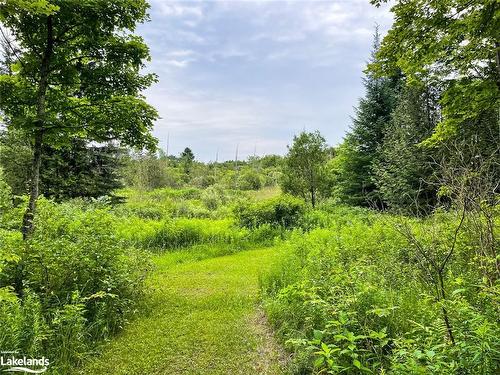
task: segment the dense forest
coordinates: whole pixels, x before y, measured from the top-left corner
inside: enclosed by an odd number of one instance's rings
[[[134,32],[136,25],[149,20],[146,0],[80,1],[50,0],[0,0],[1,47],[0,76],[0,345],[2,370],[11,356],[49,359],[33,367],[51,374],[224,374],[228,373],[305,374],[497,374],[500,370],[500,214],[500,4],[494,0],[393,1],[394,24],[385,37],[376,29],[363,80],[365,94],[356,104],[349,130],[340,144],[330,145],[319,131],[303,131],[290,140],[286,155],[252,156],[244,160],[201,162],[189,146],[175,156],[159,148],[151,132],[159,115],[141,93],[159,78],[143,70],[150,57],[148,46]],[[258,323],[247,323],[256,310],[262,312]],[[184,294],[201,300],[189,306]],[[194,274],[206,277],[193,287]],[[215,294],[202,295],[209,284]],[[385,1],[371,0],[374,7]]]

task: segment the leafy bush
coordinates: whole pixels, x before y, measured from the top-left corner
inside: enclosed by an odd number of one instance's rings
[[[262,181],[263,179],[259,173],[253,169],[244,169],[238,178],[238,187],[242,190],[258,190],[262,187],[263,183]]]
[[[123,327],[142,293],[144,276],[149,263],[146,255],[126,246],[115,234],[115,219],[106,209],[89,206],[83,211],[78,203],[56,204],[40,199],[35,233],[28,242],[23,242],[17,232],[0,231],[1,248],[0,269],[0,345],[11,350],[18,350],[27,354],[41,353],[55,362],[53,367],[66,374],[69,367],[80,362],[96,341],[106,339]],[[12,286],[22,290],[22,298],[14,294]]]
[[[227,195],[222,186],[218,185],[214,185],[209,187],[205,189],[201,195],[201,199],[206,208],[210,210],[216,210],[221,206],[227,204],[228,200]]]
[[[11,207],[12,203],[12,194],[10,186],[5,182],[2,169],[0,166],[0,213]]]
[[[248,228],[256,228],[262,225],[267,224],[276,227],[282,227],[287,229],[292,228],[298,225],[305,211],[305,205],[303,201],[289,195],[282,195],[277,197],[255,202],[243,202],[236,206],[235,210],[235,214],[239,222],[240,226]]]
[[[428,284],[429,268],[421,269],[418,265],[426,261],[402,233],[399,226],[400,218],[371,213],[367,210],[328,207],[328,211],[308,212],[303,221],[309,232],[305,234],[297,231],[283,247],[276,263],[261,279],[264,303],[267,314],[277,333],[295,354],[291,368],[294,373],[376,373],[489,374],[498,372],[500,361],[498,335],[498,324],[494,322],[498,314],[498,286],[488,284],[473,259],[475,252],[471,250],[473,243],[468,236],[458,235],[456,254],[447,269],[445,289],[446,299],[436,299],[433,284]],[[456,229],[456,217],[451,213],[440,213],[424,220],[403,220],[425,248],[427,257],[440,256]],[[443,309],[447,311],[454,335],[454,344],[447,339],[448,333],[443,317]],[[317,224],[325,229],[313,229]],[[436,243],[436,231],[440,234]]]

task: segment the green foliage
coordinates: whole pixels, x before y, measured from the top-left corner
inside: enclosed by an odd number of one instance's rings
[[[42,194],[46,197],[53,198],[59,201],[70,198],[82,197],[87,198],[96,198],[113,195],[115,190],[122,187],[121,178],[119,171],[121,167],[121,156],[123,151],[119,148],[110,144],[103,146],[90,146],[80,139],[71,140],[71,146],[55,149],[45,146],[42,159],[42,168],[40,187]]]
[[[191,173],[191,170],[195,157],[191,149],[187,147],[186,147],[182,153],[180,155],[180,159],[182,166],[184,174],[187,176]]]
[[[0,166],[0,213],[6,209],[11,207],[12,203],[12,194],[10,186],[5,182],[3,170]]]
[[[277,197],[255,202],[241,202],[235,209],[235,214],[240,226],[248,228],[257,228],[266,224],[276,227],[281,227],[287,229],[293,228],[298,225],[305,211],[305,206],[303,201],[297,198],[287,195],[282,195]]]
[[[52,322],[52,326],[53,332],[51,344],[53,345],[51,352],[54,353],[51,359],[57,363],[58,369],[62,373],[70,371],[75,364],[81,364],[87,352],[90,348],[88,344],[87,335],[87,320],[85,317],[85,305],[78,301],[78,294],[75,293],[73,302],[65,305],[60,309],[55,312]]]
[[[452,373],[485,374],[498,372],[499,355],[497,335],[498,324],[494,323],[498,314],[497,285],[489,286],[473,260],[476,256],[470,252],[474,234],[460,235],[455,254],[446,268],[444,283],[446,298],[435,298],[433,286],[427,280],[432,269],[418,266],[432,257],[446,256],[457,225],[457,218],[451,214],[442,214],[423,220],[405,221],[426,251],[425,257],[394,223],[400,218],[343,207],[336,208],[325,205],[322,213],[306,220],[311,228],[318,225],[327,228],[294,233],[289,241],[285,243],[275,265],[261,280],[265,309],[278,334],[294,353],[291,368],[294,373],[390,373],[398,374],[419,373],[448,374]],[[455,345],[448,340],[447,328],[443,319],[443,308],[447,311],[455,337]]]
[[[237,241],[246,233],[236,228],[232,228],[232,220],[222,220],[190,219],[181,219],[174,220],[166,220],[160,223],[155,222],[150,223],[154,228],[149,235],[144,235],[145,231],[138,233],[140,240],[144,247],[156,249],[173,249],[186,247],[201,243],[232,243]]]
[[[231,244],[235,249],[248,247],[251,243],[264,245],[271,244],[276,237],[282,236],[281,226],[274,223],[261,222],[258,227],[247,228],[236,225],[231,208],[235,202],[240,202],[234,192],[223,189],[220,185],[214,185],[204,190],[194,189],[161,189],[146,193],[138,191],[124,191],[120,192],[128,199],[124,206],[114,207],[113,212],[120,216],[120,220],[117,224],[117,233],[120,238],[124,239],[131,245],[155,251],[187,249],[191,252],[193,246],[211,245],[216,246],[223,246]],[[273,220],[284,220],[285,224],[297,219],[294,205],[300,205],[303,209],[303,203],[292,197],[275,198],[270,201],[260,201],[262,206],[271,207],[275,216]],[[252,197],[246,201],[253,201]]]
[[[333,194],[344,203],[364,206],[383,207],[382,199],[375,183],[374,172],[374,164],[377,159],[388,125],[391,120],[392,112],[397,104],[401,82],[401,76],[396,73],[388,78],[376,77],[372,74],[367,74],[364,80],[365,96],[359,102],[350,132],[348,133],[342,146],[337,150],[337,154],[330,167],[332,175]],[[377,30],[374,39],[374,44],[372,54],[372,61],[376,60],[374,56],[379,47],[379,35]]]
[[[370,173],[369,167],[371,158],[364,153],[358,152],[352,140],[348,137],[337,149],[335,157],[328,163],[327,167],[331,176],[332,184],[332,196],[344,204],[360,206],[364,206],[368,205],[366,192],[368,186],[372,186],[372,181],[367,182],[366,180]]]
[[[224,189],[224,188],[218,185],[214,185],[207,188],[203,191],[201,195],[201,199],[206,208],[210,210],[215,210],[228,203],[228,198],[227,194]]]
[[[145,254],[126,246],[115,234],[115,219],[106,208],[81,202],[58,204],[41,199],[37,224],[39,229],[28,242],[22,241],[20,232],[0,229],[0,346],[31,355],[44,355],[52,360],[51,369],[67,373],[70,367],[81,362],[96,343],[111,336],[122,328],[132,313],[144,289],[143,283],[146,270],[149,266],[148,258]],[[21,294],[13,294],[14,286]]]
[[[44,355],[44,343],[51,333],[43,315],[40,301],[38,296],[27,289],[24,297],[21,301],[9,287],[0,288],[0,323],[0,346],[14,350],[21,350],[28,355]]]
[[[23,220],[21,229],[26,240],[33,232],[39,188],[41,162],[44,146],[57,147],[68,145],[75,137],[86,141],[105,142],[116,141],[131,147],[155,149],[157,141],[151,134],[154,121],[158,118],[158,112],[148,104],[140,93],[156,80],[155,74],[141,74],[141,70],[150,57],[148,48],[141,38],[132,34],[137,24],[147,20],[148,3],[144,0],[134,0],[97,2],[93,0],[71,1],[53,0],[36,2],[39,6],[17,0],[7,0],[0,3],[0,17],[3,27],[7,28],[15,40],[7,43],[15,57],[5,74],[0,75],[0,110],[7,128],[19,131],[30,139],[33,149],[29,191],[30,197]]]
[[[130,189],[117,191],[117,194],[124,197],[125,201],[125,205],[119,205],[114,208],[114,213],[120,216],[137,216],[144,219],[150,219],[177,218],[181,217],[186,218],[208,218],[219,219],[225,217],[230,214],[230,205],[239,198],[237,192],[228,190],[219,185],[215,185],[202,190],[195,188],[186,188],[178,189],[164,188],[151,191],[136,190]]]
[[[284,192],[301,197],[311,202],[312,206],[315,207],[319,193],[325,191],[326,178],[324,166],[328,158],[328,152],[326,142],[319,132],[317,131],[312,133],[303,132],[294,137],[292,146],[288,146],[288,153],[285,159],[281,186]]]
[[[130,155],[126,161],[123,173],[125,180],[127,186],[137,188],[143,190],[152,190],[169,186],[170,187],[178,187],[181,183],[181,174],[169,169],[166,163],[154,153],[148,153],[146,154]]]
[[[195,161],[192,151],[187,151],[178,157],[165,155],[161,149],[158,153],[142,154],[136,154],[132,153],[126,158],[123,173],[126,185],[137,189],[150,190],[167,187],[179,189],[179,188],[194,187],[200,189],[205,189],[213,185],[217,185],[227,190],[258,190],[265,186],[271,187],[277,186],[281,176],[281,158],[277,156],[259,158],[251,156],[248,161],[238,161],[237,166],[234,161],[207,163]]]
[[[4,172],[4,177],[5,181],[10,187],[14,195],[22,195],[27,193],[29,177],[31,172],[30,168],[30,164],[32,156],[32,152],[30,143],[26,136],[21,132],[13,130],[6,131],[0,131],[0,165]]]
[[[378,73],[391,75],[396,70],[402,70],[411,82],[444,85],[444,94],[441,101],[444,117],[432,138],[433,142],[446,139],[458,129],[485,112],[498,109],[499,96],[500,69],[498,31],[500,27],[500,7],[496,0],[478,1],[463,1],[459,0],[429,1],[413,0],[409,1],[396,1],[392,9],[396,21],[384,39],[376,60],[369,69]],[[372,3],[381,4],[382,0],[373,0]]]
[[[382,199],[390,209],[400,212],[409,213],[429,212],[436,203],[435,163],[429,150],[422,147],[421,143],[430,136],[434,129],[438,117],[436,100],[429,89],[425,90],[410,87],[406,87],[401,94],[398,104],[392,113],[392,120],[386,128],[382,144],[378,151],[379,156],[373,163],[373,171],[375,183]]]
[[[258,172],[250,168],[246,168],[240,172],[238,178],[237,186],[242,190],[259,190],[263,185],[263,181],[262,183],[263,178]]]
[[[114,191],[122,186],[120,172],[122,165],[121,159],[123,150],[111,144],[103,146],[91,146],[81,139],[73,139],[70,144],[56,149],[47,145],[43,146],[43,153],[41,163],[40,190],[45,197],[53,198],[59,200],[78,197],[95,198],[106,196],[112,196]],[[5,169],[5,179],[15,195],[22,195],[27,194],[30,176],[32,151],[28,137],[20,132],[9,130],[0,132],[0,165]]]
[[[142,39],[129,33],[137,23],[147,19],[146,11],[148,6],[145,1],[105,2],[83,1],[75,2],[57,1],[47,2],[51,12],[34,12],[30,3],[8,0],[0,9],[0,16],[4,25],[12,31],[22,51],[16,63],[20,70],[14,75],[4,75],[0,77],[1,107],[11,127],[25,130],[30,133],[43,131],[45,143],[52,145],[67,142],[75,136],[96,141],[106,141],[112,138],[133,146],[154,146],[155,142],[149,132],[158,113],[139,96],[139,92],[151,84],[156,78],[152,75],[140,75],[139,70],[149,57],[148,50]],[[38,99],[46,106],[41,113]],[[50,77],[50,85],[46,84]]]
[[[308,345],[306,349],[313,352],[316,359],[313,364],[316,369],[322,370],[326,370],[330,373],[374,373],[381,367],[382,355],[388,347],[389,341],[384,328],[380,332],[372,331],[367,335],[357,335],[350,330],[352,323],[346,315],[341,315],[338,320],[329,321],[326,325],[324,331],[314,330],[314,339],[310,340],[289,340],[289,344],[294,344],[299,346]]]

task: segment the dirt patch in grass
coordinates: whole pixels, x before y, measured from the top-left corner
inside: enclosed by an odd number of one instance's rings
[[[258,338],[256,357],[256,361],[254,367],[256,373],[268,375],[271,374],[285,374],[290,358],[280,345],[277,342],[272,329],[262,308],[260,306],[253,315],[249,319],[249,323]]]

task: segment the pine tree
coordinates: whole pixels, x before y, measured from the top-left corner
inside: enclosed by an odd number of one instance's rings
[[[191,149],[187,147],[186,147],[182,153],[180,155],[181,162],[183,167],[184,173],[186,176],[186,178],[189,177],[195,157]]]
[[[42,169],[40,185],[42,195],[60,200],[79,197],[94,198],[105,196],[113,196],[114,191],[122,186],[120,171],[122,165],[121,156],[124,150],[112,144],[99,146],[93,145],[87,145],[85,141],[80,139],[74,139],[70,147],[55,149],[45,145],[42,161]]]
[[[339,150],[338,160],[334,165],[334,193],[341,201],[351,204],[367,206],[374,205],[380,207],[382,202],[375,183],[373,168],[374,162],[378,156],[378,151],[383,141],[385,130],[391,119],[391,114],[397,103],[401,80],[400,75],[389,78],[383,77],[377,77],[369,72],[364,79],[364,84],[366,92],[365,97],[361,99],[355,113],[351,130],[347,135],[343,146]],[[379,47],[380,37],[377,29],[375,33],[371,61],[375,61],[375,54]]]
[[[76,138],[68,145],[58,148],[51,147],[46,144],[43,148],[43,154],[41,162],[40,187],[40,193],[46,197],[53,198],[59,201],[70,198],[80,197],[95,198],[103,196],[113,196],[113,191],[122,186],[120,171],[123,165],[122,158],[123,150],[113,144],[101,145],[88,145],[84,140]],[[11,188],[14,195],[24,195],[29,193],[30,168],[32,151],[28,138],[18,131],[11,129],[0,132],[0,166],[4,171],[5,180]]]
[[[436,94],[432,93],[430,89],[423,89],[415,87],[405,87],[403,91],[399,102],[393,113],[391,122],[386,129],[383,143],[377,152],[378,158],[374,164],[374,171],[377,188],[383,200],[391,209],[405,213],[425,213],[432,209],[436,201],[436,186],[433,182],[433,176],[436,167],[432,160],[431,151],[422,146],[421,142],[430,136],[439,120],[439,113]]]

